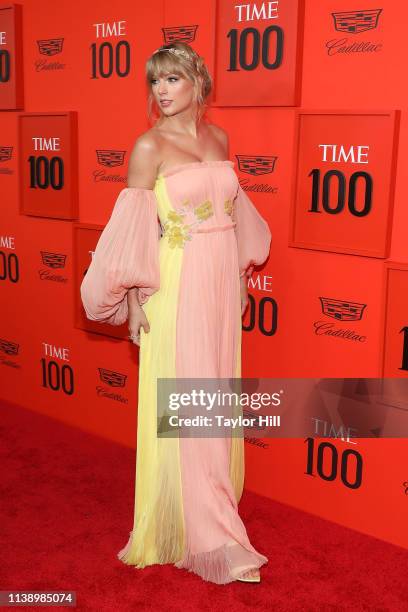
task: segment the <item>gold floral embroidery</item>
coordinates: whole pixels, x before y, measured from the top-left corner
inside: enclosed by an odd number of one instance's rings
[[[232,216],[233,212],[233,208],[234,208],[232,199],[226,199],[224,203],[224,207],[225,213],[231,216]]]
[[[192,239],[191,228],[207,219],[214,214],[212,203],[209,199],[194,209],[194,213],[197,220],[191,223],[186,223],[185,218],[188,214],[187,210],[192,211],[188,207],[189,200],[185,200],[182,205],[183,211],[177,212],[173,210],[169,211],[167,215],[167,220],[164,224],[164,235],[168,237],[170,247],[173,248],[178,247],[183,248],[186,241]]]
[[[171,221],[173,223],[181,223],[182,221],[182,215],[178,214],[174,211],[169,211],[167,216],[170,222]]]
[[[177,246],[180,247],[184,247],[185,240],[191,240],[191,235],[188,231],[188,227],[182,223],[176,224],[165,223],[165,234],[169,241],[169,245],[172,249]]]
[[[204,221],[215,213],[213,213],[212,202],[208,200],[204,202],[198,207],[193,211],[200,221]]]

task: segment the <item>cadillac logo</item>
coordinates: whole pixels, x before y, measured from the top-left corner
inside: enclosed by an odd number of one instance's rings
[[[66,256],[67,255],[63,254],[40,251],[43,264],[49,267],[54,268],[65,268]]]
[[[13,147],[11,146],[0,146],[0,162],[9,161],[11,158]]]
[[[325,315],[341,321],[360,320],[362,319],[362,314],[367,304],[363,304],[345,301],[322,297],[319,297],[322,307],[322,311]]]
[[[19,350],[19,346],[17,343],[4,339],[0,339],[0,351],[5,353],[9,355],[17,355]]]
[[[338,31],[345,32],[353,34],[357,34],[361,32],[376,28],[378,24],[378,18],[383,9],[372,9],[374,10],[352,11],[331,13],[334,19],[335,29]]]
[[[255,156],[237,155],[238,165],[239,169],[241,172],[249,174],[253,176],[257,176],[270,173],[274,171],[275,163],[278,157],[274,156]]]
[[[188,26],[182,26],[162,28],[162,30],[164,37],[164,44],[169,44],[175,42],[181,42],[190,43],[195,40],[198,25],[192,25]]]
[[[63,38],[58,39],[50,39],[38,40],[37,42],[40,54],[51,56],[58,54],[62,52],[63,42]]]
[[[101,165],[109,167],[115,167],[123,165],[124,161],[124,158],[126,151],[116,150],[98,150],[96,151],[98,163]]]
[[[105,383],[113,387],[124,387],[126,382],[127,376],[123,374],[103,368],[98,368],[99,372],[100,379]]]

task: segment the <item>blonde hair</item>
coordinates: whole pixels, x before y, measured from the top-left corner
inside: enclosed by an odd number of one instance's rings
[[[147,112],[150,122],[153,123],[163,116],[156,105],[151,86],[151,80],[156,77],[171,73],[190,79],[193,83],[195,92],[194,99],[197,104],[196,122],[199,123],[204,115],[208,107],[206,101],[212,90],[213,82],[203,58],[197,54],[195,50],[188,44],[183,42],[177,42],[163,45],[153,53],[146,63],[146,80],[149,91]]]

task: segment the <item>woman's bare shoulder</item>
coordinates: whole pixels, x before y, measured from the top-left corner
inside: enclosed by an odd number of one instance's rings
[[[160,144],[154,132],[147,130],[137,137],[132,149],[129,160],[128,169],[128,186],[139,187],[150,189],[154,184],[155,179],[160,162]]]
[[[228,139],[228,134],[226,130],[215,124],[208,124],[208,128],[212,131],[214,135],[221,138]]]
[[[137,148],[140,152],[140,150],[148,152],[151,152],[158,149],[160,145],[160,136],[158,132],[155,128],[151,128],[140,134],[136,139],[134,144],[134,148]]]
[[[215,124],[207,124],[210,131],[217,140],[222,146],[225,152],[225,155],[228,156],[229,146],[229,136],[226,130]]]

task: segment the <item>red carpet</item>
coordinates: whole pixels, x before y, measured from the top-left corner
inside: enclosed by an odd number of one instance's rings
[[[161,610],[170,611],[203,610],[235,612],[239,610],[367,610],[396,611],[408,609],[408,551],[366,536],[245,491],[240,506],[240,512],[253,545],[269,558],[269,563],[261,569],[262,584],[231,583],[225,586],[204,582],[197,576],[169,565],[153,566],[140,570],[122,564],[115,555],[126,542],[132,526],[135,464],[134,451],[74,429],[51,419],[9,404],[1,404],[1,567],[0,590],[74,590],[77,594],[77,610]]]

